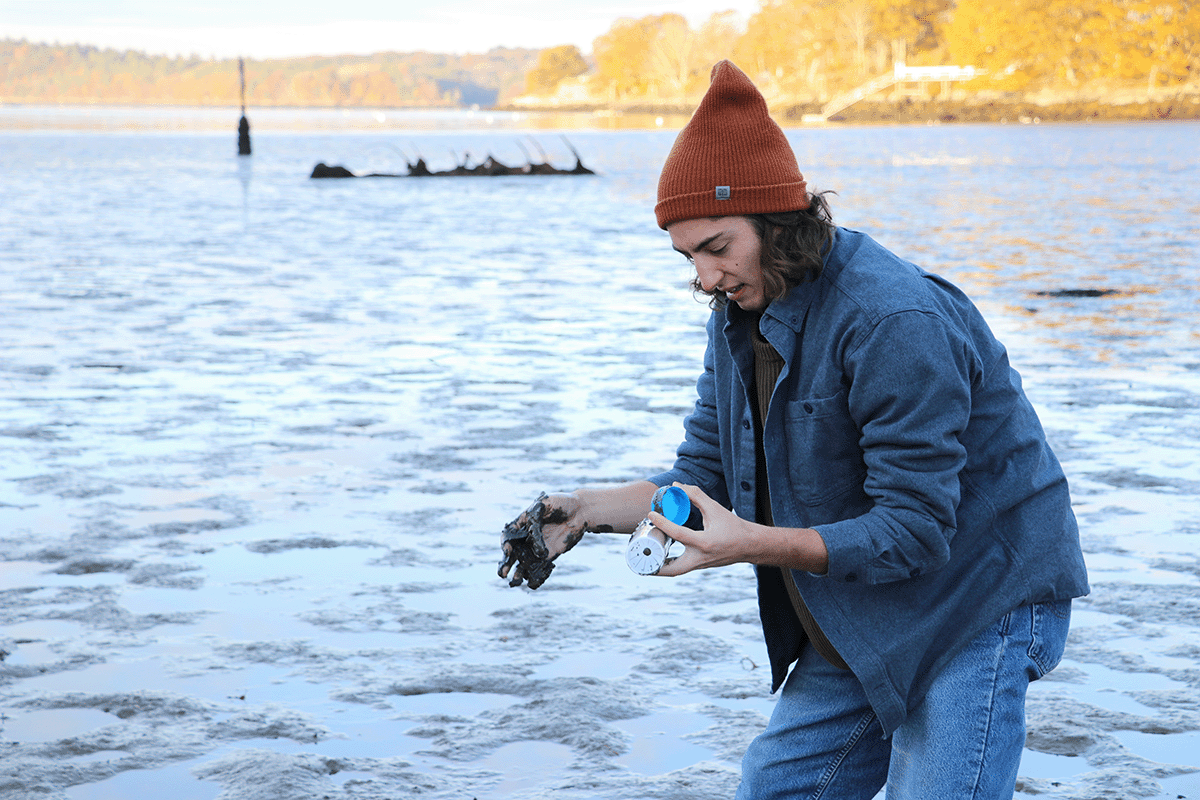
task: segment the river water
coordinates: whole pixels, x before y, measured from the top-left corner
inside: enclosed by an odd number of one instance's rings
[[[730,798],[742,752],[773,706],[749,567],[706,571],[674,580],[637,577],[624,565],[622,537],[587,537],[538,591],[510,588],[495,575],[500,528],[542,491],[642,477],[670,464],[701,362],[706,308],[687,291],[688,268],[653,222],[654,183],[678,121],[450,113],[251,112],[254,156],[235,156],[236,111],[0,108],[0,796],[16,798],[614,798]],[[1078,603],[1064,664],[1030,689],[1029,734],[1017,797],[1200,797],[1200,172],[1198,123],[795,128],[787,131],[811,188],[834,190],[835,219],[957,283],[976,299],[1009,349],[1071,482],[1094,592]],[[464,157],[573,164],[568,141],[598,176],[309,181],[318,160],[361,172],[398,170],[417,151],[437,170]]]

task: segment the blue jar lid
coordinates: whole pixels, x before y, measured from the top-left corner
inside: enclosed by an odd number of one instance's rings
[[[683,527],[688,520],[691,512],[690,499],[683,489],[674,486],[662,487],[656,492],[652,502],[652,508],[674,523]]]

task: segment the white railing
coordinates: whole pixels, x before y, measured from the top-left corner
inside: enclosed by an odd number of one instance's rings
[[[891,74],[885,73],[855,88],[835,97],[824,105],[820,113],[804,115],[802,122],[825,122],[834,115],[865,98],[897,83],[910,82],[942,82],[968,80],[984,75],[984,71],[971,66],[933,66],[911,67],[901,63],[896,63]]]
[[[886,73],[873,79],[862,85],[835,97],[823,106],[820,116],[826,119],[865,98],[894,84],[895,80],[894,76]]]
[[[983,71],[971,66],[908,66],[902,63],[894,64],[893,77],[895,82],[937,82],[969,80],[983,75]]]

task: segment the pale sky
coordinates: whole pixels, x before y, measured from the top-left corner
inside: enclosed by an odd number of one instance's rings
[[[539,48],[572,43],[590,54],[594,38],[607,31],[617,18],[674,12],[682,14],[696,27],[716,11],[733,10],[747,17],[759,8],[759,0],[390,0],[212,0],[0,0],[0,38],[142,50],[152,54],[263,58],[421,50],[446,53],[481,53],[496,46]]]

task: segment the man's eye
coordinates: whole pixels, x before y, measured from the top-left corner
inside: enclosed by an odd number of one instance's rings
[[[727,245],[723,245],[718,247],[710,247],[709,252],[714,255],[722,255],[727,249]]]

